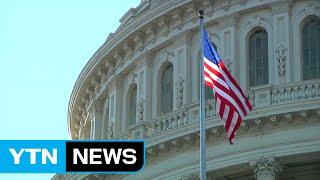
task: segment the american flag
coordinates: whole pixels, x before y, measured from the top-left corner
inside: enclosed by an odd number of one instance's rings
[[[223,121],[228,137],[230,143],[233,144],[236,132],[239,127],[241,123],[243,118],[253,109],[249,101],[236,81],[226,67],[222,59],[221,59],[209,38],[206,32],[203,27],[203,49],[204,61],[203,65],[204,71],[204,79],[205,85],[212,88],[216,101],[216,110],[220,117]]]

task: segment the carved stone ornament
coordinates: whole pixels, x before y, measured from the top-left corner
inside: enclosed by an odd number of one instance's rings
[[[114,129],[115,131],[115,126],[114,122],[110,121],[108,128],[108,136],[109,138],[113,138],[115,136]]]
[[[126,41],[123,45],[123,48],[126,53],[126,54],[130,56],[133,50],[133,44],[132,40],[129,39],[127,40]]]
[[[143,121],[144,111],[144,106],[145,100],[141,97],[140,97],[137,108],[137,113],[138,119],[139,121]]]
[[[285,75],[286,55],[287,48],[282,44],[281,43],[275,51],[276,53],[276,58],[278,65],[278,72],[279,76],[283,76]]]
[[[169,24],[168,17],[167,18],[164,14],[164,16],[161,16],[159,19],[158,24],[159,30],[158,28],[159,32],[160,33],[164,33],[164,35],[167,35],[168,33],[169,28]]]
[[[278,160],[274,157],[262,157],[258,159],[253,161],[250,161],[250,165],[251,167],[254,171],[255,176],[257,180],[266,179],[276,179],[276,175],[281,173],[282,172],[282,168]]]
[[[98,71],[97,75],[98,75],[101,80],[100,81],[100,85],[106,82],[107,78],[107,70],[103,68],[100,68]]]
[[[150,24],[146,27],[146,31],[145,34],[146,32],[146,37],[148,41],[151,41],[151,43],[155,43],[156,39],[155,40],[156,35],[156,31],[155,24],[152,23]]]
[[[134,36],[133,41],[134,39],[134,44],[136,48],[137,49],[141,51],[143,51],[144,47],[143,46],[143,33],[141,31],[137,32]]]
[[[81,125],[79,129],[79,133],[78,138],[79,140],[88,139],[90,138],[90,128],[91,130],[89,123],[81,123]]]
[[[210,0],[204,0],[203,3],[204,11],[206,14],[207,15],[211,17],[213,14],[213,2]]]
[[[248,21],[248,24],[254,27],[256,26],[260,26],[262,18],[259,16],[254,16],[253,18]]]
[[[182,27],[182,19],[183,15],[181,10],[179,9],[178,9],[174,11],[172,15],[173,21],[174,26],[177,26],[180,31]]]
[[[113,55],[114,60],[115,58],[116,64],[116,68],[118,68],[122,66],[123,64],[123,57],[119,50],[115,51],[115,53]]]
[[[106,66],[108,69],[107,76],[110,77],[114,72],[115,67],[114,66],[110,61],[108,61],[106,62]]]
[[[198,11],[199,11],[201,6],[200,1],[192,1],[191,6],[187,7],[187,17],[194,23],[196,23],[198,19]]]
[[[230,0],[222,0],[221,3],[222,7],[225,11],[229,11],[229,10],[231,6]]]
[[[320,7],[312,6],[308,6],[306,7],[299,12],[300,17],[301,16],[314,15],[315,15],[317,10],[317,8],[318,8]]]
[[[179,75],[177,85],[177,107],[181,107],[183,104],[183,86],[184,78],[183,80],[182,75]]]
[[[161,63],[169,61],[170,55],[171,57],[175,57],[175,56],[173,52],[170,52],[166,50],[162,52],[161,55]]]
[[[248,0],[241,0],[240,3],[243,7],[244,6],[246,5]]]
[[[100,86],[100,82],[99,78],[96,77],[91,80],[91,84],[94,88],[94,93],[98,93],[100,89],[99,84]]]

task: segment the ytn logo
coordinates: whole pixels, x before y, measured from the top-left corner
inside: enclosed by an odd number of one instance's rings
[[[97,173],[110,172],[114,173],[123,172],[134,172],[139,170],[143,167],[145,158],[145,150],[143,141],[76,141],[54,140],[0,140],[0,173],[57,173],[80,172],[90,172]]]
[[[66,173],[66,141],[64,140],[0,140],[0,156],[1,154],[0,163],[0,173]]]
[[[14,164],[20,164],[22,154],[26,154],[24,155],[27,156],[29,155],[30,160],[30,164],[36,164],[37,162],[37,154],[41,154],[41,164],[47,164],[47,159],[49,160],[51,164],[57,164],[57,148],[53,148],[52,153],[50,153],[48,149],[32,148],[21,149],[17,152],[18,151],[14,148],[9,148],[9,150],[13,158],[13,159]]]

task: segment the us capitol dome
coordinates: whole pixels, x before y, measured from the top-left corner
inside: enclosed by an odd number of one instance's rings
[[[121,24],[114,33],[110,33],[105,42],[90,59],[81,72],[74,86],[68,108],[68,127],[71,138],[75,140],[128,139],[143,139],[146,143],[146,164],[143,170],[133,174],[77,174],[55,175],[54,180],[97,179],[155,179],[186,180],[199,178],[199,69],[201,57],[200,48],[198,10],[203,9],[205,13],[204,23],[210,37],[228,68],[235,77],[253,105],[253,110],[244,120],[237,132],[235,145],[230,145],[222,122],[215,112],[215,102],[210,89],[206,89],[205,118],[206,116],[207,172],[208,179],[225,180],[315,180],[320,178],[320,1],[316,0],[142,0],[136,8],[129,9],[120,20]]]

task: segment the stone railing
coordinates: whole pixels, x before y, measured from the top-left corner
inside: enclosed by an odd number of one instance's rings
[[[294,103],[311,100],[320,98],[320,80],[311,80],[309,81],[304,81],[297,83],[274,86],[268,85],[251,89],[248,93],[249,98],[255,108],[257,108],[274,105]]]
[[[148,130],[147,125],[148,123],[144,121],[138,123],[132,127],[128,129],[123,133],[118,136],[117,135],[117,139],[127,140],[130,139],[143,139],[149,135],[147,134],[151,134],[146,130]]]
[[[272,104],[282,104],[298,102],[308,100],[315,99],[319,99],[320,97],[320,80],[315,80],[313,81],[309,81],[303,82],[296,84],[277,87],[272,89],[271,96],[272,100],[271,101]]]
[[[184,108],[181,108],[183,109],[158,117],[160,118],[157,118],[151,122],[150,122],[149,126],[151,134],[149,135],[153,136],[175,129],[182,127],[188,124],[189,124],[190,120],[188,109]]]
[[[188,126],[189,124],[193,124],[199,121],[199,103],[195,103],[183,107],[178,110],[158,117],[149,122],[143,121],[130,128],[125,132],[119,135],[116,139],[142,139],[152,137],[171,131]],[[215,99],[206,100],[205,107],[205,115],[206,119],[211,119],[216,118],[215,107]]]
[[[253,112],[264,107],[270,107],[276,105],[282,105],[304,101],[307,101],[320,99],[320,80],[314,80],[310,81],[306,81],[292,84],[281,85],[277,86],[263,86],[252,89],[248,92],[248,96],[250,100],[253,105]],[[179,130],[184,128],[195,127],[194,125],[199,122],[199,103],[195,103],[183,107],[175,111],[156,118],[151,121],[144,121],[137,124],[133,127],[129,129],[124,133],[117,137],[117,139],[146,139],[150,138],[154,139],[155,137]],[[205,109],[206,109],[205,116],[208,122],[219,121],[219,117],[216,115],[215,104],[215,99],[210,99],[206,100],[206,104]],[[256,118],[258,115],[254,113],[254,117],[249,114],[248,118]],[[197,128],[194,128],[194,132],[198,130]],[[219,123],[212,123],[218,125],[216,124],[222,125]],[[260,114],[263,116],[266,114]],[[278,109],[280,107],[275,107]]]

